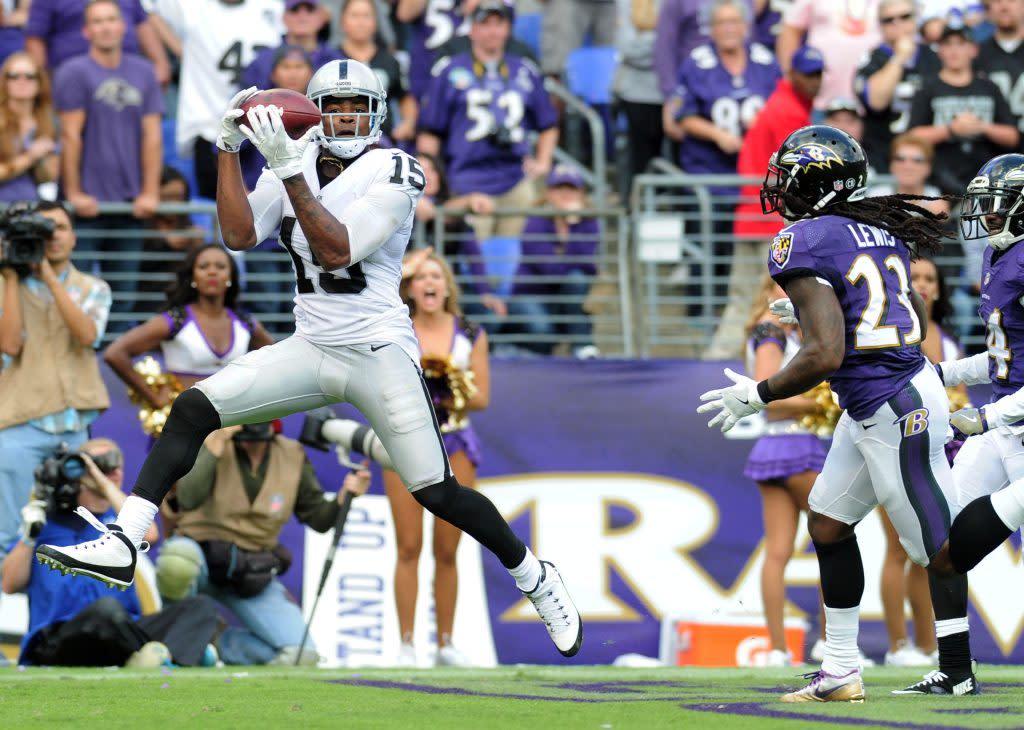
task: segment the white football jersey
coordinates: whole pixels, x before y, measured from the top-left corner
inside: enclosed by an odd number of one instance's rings
[[[283,41],[282,2],[278,0],[246,0],[237,4],[227,4],[217,0],[155,0],[154,12],[166,21],[182,41],[182,55],[177,119],[176,142],[179,156],[190,160],[195,137],[202,137],[212,143],[216,140],[222,117],[230,100],[238,89],[242,73],[260,51],[266,48],[277,48]]]
[[[415,362],[419,362],[419,349],[407,308],[399,295],[402,262],[413,227],[415,208],[425,182],[423,171],[415,159],[398,149],[372,149],[359,157],[337,177],[321,189],[316,170],[320,147],[313,142],[306,149],[303,161],[305,178],[312,192],[330,213],[345,224],[345,209],[372,189],[398,190],[409,196],[412,205],[393,232],[378,248],[347,268],[326,271],[318,262],[310,249],[283,184],[272,170],[265,169],[248,200],[256,213],[254,220],[258,241],[266,240],[280,228],[279,243],[289,252],[296,275],[295,317],[297,333],[318,344],[332,346],[385,341],[399,344]],[[381,210],[381,216],[395,215]]]

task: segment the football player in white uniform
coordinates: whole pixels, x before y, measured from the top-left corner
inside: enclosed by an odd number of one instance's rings
[[[350,402],[366,415],[407,487],[426,509],[469,534],[495,554],[536,608],[561,654],[575,656],[582,642],[582,622],[555,567],[534,557],[485,496],[456,483],[418,366],[418,347],[406,307],[398,296],[402,262],[425,177],[416,160],[399,150],[376,148],[386,110],[386,96],[375,72],[357,61],[328,62],[312,77],[307,94],[321,109],[323,123],[295,141],[288,136],[276,107],[253,106],[239,125],[242,104],[256,89],[236,94],[224,116],[219,141],[217,205],[225,244],[235,250],[247,250],[280,230],[280,241],[294,261],[296,335],[248,354],[178,396],[161,436],[143,465],[131,497],[100,539],[70,547],[39,546],[40,563],[126,588],[133,581],[137,550],[147,549],[142,537],[172,483],[189,471],[206,436],[217,428],[264,421],[336,402]],[[252,193],[246,193],[236,152],[244,137],[249,137],[269,163]]]

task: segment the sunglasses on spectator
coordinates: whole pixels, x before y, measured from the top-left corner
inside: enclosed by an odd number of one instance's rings
[[[909,21],[913,19],[913,12],[904,14],[879,18],[881,25],[887,25],[892,24],[898,21]]]
[[[33,72],[7,72],[5,75],[8,80],[17,80],[21,79],[30,80],[38,80],[38,74]]]
[[[923,156],[917,156],[897,155],[893,157],[893,161],[900,162],[913,162],[919,164],[927,163],[927,159]]]

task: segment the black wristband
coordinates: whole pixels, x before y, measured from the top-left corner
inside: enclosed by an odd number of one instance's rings
[[[767,404],[778,398],[770,390],[767,379],[757,383],[757,394],[763,403]]]

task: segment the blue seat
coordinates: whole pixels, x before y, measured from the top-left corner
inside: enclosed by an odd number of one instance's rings
[[[614,47],[593,46],[579,48],[571,52],[566,61],[565,74],[566,84],[571,92],[593,106],[605,106],[611,104],[613,79],[618,63],[618,53]]]
[[[481,242],[480,246],[484,261],[484,266],[495,294],[501,297],[507,297],[511,292],[521,253],[521,243],[518,238],[500,237],[492,237]]]
[[[534,53],[539,60],[540,56],[540,42],[543,13],[530,13],[516,16],[513,27],[513,36],[534,50]]]

